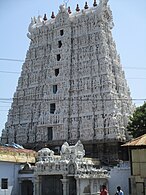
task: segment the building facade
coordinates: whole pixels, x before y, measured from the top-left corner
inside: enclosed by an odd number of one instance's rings
[[[128,186],[128,178],[130,174],[129,172],[130,170],[126,164],[121,163],[117,166],[109,169],[101,167],[101,164],[99,160],[95,158],[89,158],[85,157],[85,152],[84,147],[79,140],[75,145],[70,145],[66,142],[61,146],[60,155],[55,155],[53,151],[48,148],[43,148],[36,153],[35,151],[23,149],[18,149],[7,147],[0,147],[0,195],[49,195],[90,195],[99,195],[102,185],[106,185],[108,190],[109,194],[115,194],[116,187],[119,185],[124,188],[124,193],[128,194],[129,191]]]
[[[31,180],[30,179],[30,175],[28,176],[27,174],[27,179],[22,176],[21,175],[21,179],[19,179],[19,170],[27,163],[34,164],[35,162],[35,156],[36,152],[31,150],[21,149],[17,149],[10,147],[6,147],[0,146],[0,195],[31,195],[33,194],[33,188],[30,189],[32,189],[32,192],[27,193],[23,194],[20,193],[24,181],[26,182],[25,185],[25,192],[28,187],[29,180],[30,182],[34,176],[31,175]],[[34,186],[33,185],[32,181],[31,183],[32,188]]]
[[[131,174],[129,178],[130,189],[129,194],[132,195],[137,195],[137,194],[141,195],[145,195],[146,193],[146,157],[145,159],[146,153],[146,134],[143,135],[134,139],[127,143],[122,146],[124,146],[129,148],[130,161],[131,167]]]
[[[73,144],[80,139],[85,147],[87,156],[93,156],[113,160],[118,158],[119,143],[127,140],[127,132],[125,128],[127,124],[129,115],[133,112],[133,108],[129,90],[122,67],[119,56],[116,50],[116,46],[112,36],[111,30],[113,26],[113,22],[112,13],[106,0],[100,0],[99,4],[94,1],[93,7],[89,8],[86,2],[84,9],[80,10],[78,4],[75,13],[71,13],[70,7],[68,9],[62,4],[56,17],[52,11],[51,19],[47,19],[46,15],[43,17],[33,18],[28,29],[28,36],[30,39],[30,46],[27,52],[25,61],[23,65],[17,88],[13,98],[13,102],[8,114],[8,117],[5,129],[2,133],[2,143],[8,143],[15,142],[23,145],[28,148],[33,148],[38,149],[46,145],[54,150],[59,151],[62,144],[66,141]],[[108,155],[110,150],[113,155]]]
[[[17,149],[10,147],[0,147],[0,195],[51,195],[64,195],[95,194],[99,194],[102,184],[108,186],[109,173],[106,169],[100,168],[100,162],[96,159],[88,158],[84,157],[85,153],[84,147],[79,140],[75,145],[69,145],[66,141],[61,147],[60,155],[54,155],[54,151],[53,151],[48,148],[43,148],[36,153],[35,151],[23,149]]]

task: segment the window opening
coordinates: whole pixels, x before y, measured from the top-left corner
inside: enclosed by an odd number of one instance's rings
[[[55,69],[55,76],[58,76],[59,72],[59,69]]]
[[[53,85],[53,93],[56,94],[57,92],[57,85]]]
[[[8,189],[8,178],[2,178],[1,181],[1,189]]]
[[[61,48],[62,44],[62,42],[60,41],[58,41],[58,47]]]
[[[63,30],[60,30],[60,35],[63,36],[64,32]]]
[[[51,103],[53,104],[50,104],[50,113],[53,114],[54,114],[56,107],[55,103]]]
[[[61,57],[61,55],[59,54],[57,54],[57,61],[60,61]]]
[[[58,146],[56,146],[53,151],[55,151],[53,152],[57,155],[58,154],[59,156],[60,152],[60,147]]]
[[[51,127],[49,127],[47,128],[48,132],[48,141],[51,140],[52,140],[53,136],[53,128]]]

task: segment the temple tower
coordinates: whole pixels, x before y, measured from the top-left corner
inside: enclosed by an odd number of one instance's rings
[[[87,156],[93,156],[101,158],[104,156],[110,160],[118,158],[118,144],[127,140],[127,134],[126,127],[129,115],[133,112],[133,107],[129,89],[127,84],[115,43],[111,32],[113,25],[112,13],[106,0],[100,0],[98,5],[95,0],[93,6],[89,8],[86,2],[84,9],[80,9],[78,4],[76,10],[73,14],[69,6],[68,10],[64,5],[60,6],[57,16],[52,12],[51,19],[47,19],[46,13],[43,17],[32,18],[27,35],[30,40],[30,44],[18,83],[16,91],[13,98],[13,102],[9,111],[6,125],[2,135],[2,139],[3,143],[8,143],[15,142],[23,145],[28,148],[34,148],[38,149],[45,145],[53,149],[59,150],[59,147],[66,141],[73,144],[81,140],[87,152]],[[112,155],[108,154],[110,150]]]

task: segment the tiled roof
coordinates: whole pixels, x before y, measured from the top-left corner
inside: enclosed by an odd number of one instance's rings
[[[0,161],[15,162],[23,163],[26,162],[35,163],[35,160],[36,152],[32,150],[24,149],[19,149],[11,147],[0,146]]]
[[[35,153],[35,151],[33,150],[23,149],[19,149],[11,147],[0,146],[0,151],[4,151],[8,152],[8,151],[12,152],[23,153]]]
[[[133,139],[125,144],[121,145],[124,146],[146,146],[146,134],[145,134],[141,136],[134,139]]]

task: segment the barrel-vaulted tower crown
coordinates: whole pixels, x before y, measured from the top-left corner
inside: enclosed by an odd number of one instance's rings
[[[31,19],[31,22],[28,29],[29,32],[27,36],[28,36],[28,38],[32,37],[30,36],[31,32],[33,32],[36,28],[40,27],[41,24],[47,26],[52,24],[56,25],[57,24],[61,25],[66,22],[70,20],[71,21],[76,20],[76,17],[80,18],[81,17],[85,17],[85,15],[90,15],[91,12],[94,16],[95,16],[97,21],[96,22],[99,20],[102,20],[108,22],[109,25],[112,29],[113,25],[113,20],[112,13],[109,6],[107,4],[108,1],[106,0],[100,0],[100,2],[98,6],[94,6],[90,8],[85,8],[81,10],[80,9],[75,13],[71,14],[70,6],[69,8],[70,11],[67,10],[69,9],[65,7],[65,5],[60,5],[58,14],[56,15],[58,16],[51,18],[53,19],[47,20],[47,19],[44,21],[41,16],[38,16],[37,20],[35,17]],[[93,5],[98,5],[94,3]]]

